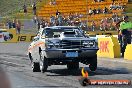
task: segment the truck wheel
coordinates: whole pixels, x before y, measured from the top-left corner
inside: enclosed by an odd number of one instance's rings
[[[79,81],[82,86],[86,86],[91,84],[90,80],[87,78],[83,78],[79,79]]]
[[[97,55],[91,58],[91,62],[89,66],[89,69],[92,71],[96,71],[97,67]]]
[[[41,50],[40,55],[40,68],[42,73],[46,72],[48,67],[48,60],[43,54]]]
[[[68,62],[67,67],[69,70],[74,69],[79,69],[79,62],[71,62],[73,63],[69,63]]]
[[[40,67],[39,63],[32,62],[32,71],[35,72],[40,72]]]
[[[40,67],[39,63],[33,62],[33,57],[32,59],[31,53],[29,53],[29,57],[31,62],[32,71],[35,72],[40,72]]]

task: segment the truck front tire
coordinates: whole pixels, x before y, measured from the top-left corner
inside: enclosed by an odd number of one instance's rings
[[[89,67],[90,70],[92,71],[96,71],[97,67],[97,55],[96,55],[92,57],[91,60]]]

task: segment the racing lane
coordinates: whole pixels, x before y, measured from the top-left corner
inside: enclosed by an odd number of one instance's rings
[[[31,71],[30,62],[27,57],[26,54],[27,48],[29,44],[30,43],[15,43],[9,44],[5,43],[5,44],[0,43],[0,64],[1,64],[6,67],[5,68],[7,72],[8,73],[13,86],[13,88],[57,88],[55,87],[64,88],[81,88],[81,86],[78,81],[81,75],[80,70],[82,67],[86,67],[88,70],[90,79],[128,79],[132,80],[132,61],[125,61],[121,59],[119,60],[108,59],[102,58],[104,59],[98,59],[98,70],[95,72],[90,72],[86,65],[80,64],[80,69],[76,71],[71,71],[67,70],[66,66],[59,65],[57,66],[54,65],[49,67],[47,72],[46,73],[42,73],[38,72],[39,73],[34,73]],[[112,85],[114,86],[88,86],[88,88],[90,87],[91,88],[113,88],[132,88],[132,86],[118,86]]]

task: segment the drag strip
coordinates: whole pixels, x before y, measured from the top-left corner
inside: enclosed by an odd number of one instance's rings
[[[99,59],[98,62],[99,62],[98,64],[99,66],[97,71],[95,72],[90,72],[90,71],[87,65],[81,64],[80,65],[80,69],[75,71],[76,70],[69,71],[71,70],[67,70],[67,67],[62,65],[54,65],[49,67],[47,72],[43,73],[38,72],[34,73],[32,72],[29,59],[28,58],[26,55],[27,50],[29,43],[21,43],[3,44],[1,42],[0,47],[0,65],[1,63],[4,67],[5,65],[5,69],[9,75],[11,79],[13,86],[13,88],[57,88],[79,88],[83,87],[79,84],[78,80],[81,76],[81,68],[84,67],[88,70],[90,79],[128,79],[132,80],[132,67],[130,62],[128,63],[123,63],[123,61],[122,60],[118,62],[119,61],[114,61],[106,59]],[[119,88],[121,87],[119,86],[112,85],[114,86],[88,86],[88,88],[110,88]],[[131,84],[130,86],[122,86],[121,88],[132,88]],[[25,84],[29,82],[29,85]],[[16,84],[18,81],[19,85]]]

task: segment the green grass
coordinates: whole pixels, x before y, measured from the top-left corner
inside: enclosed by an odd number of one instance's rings
[[[33,18],[32,9],[30,0],[4,0],[0,0],[0,16],[4,17],[1,19],[0,18],[0,23],[6,23],[8,19],[12,21],[15,17],[16,18],[20,20],[23,25],[24,20],[28,20],[29,18],[29,20]],[[36,33],[37,32],[37,28],[33,27],[32,29],[24,29],[22,28],[21,32],[24,33]],[[28,6],[28,13],[26,16],[23,12],[23,6],[25,2],[26,1],[26,5]],[[46,3],[47,0],[43,1],[45,0],[41,0],[44,2],[37,3],[37,9],[39,9],[41,5]]]
[[[7,18],[12,17],[16,17],[20,19],[31,19],[33,17],[32,12],[31,2],[30,1],[32,0],[0,0],[0,16],[5,17],[9,17]],[[23,6],[25,2],[28,7],[28,11],[29,11],[26,17],[23,13]],[[45,4],[47,0],[43,1],[45,0],[41,0],[44,2],[40,3],[37,3],[37,8],[40,9],[38,8],[42,5],[40,4]],[[18,15],[19,12],[20,15]]]
[[[22,10],[22,6],[24,5],[25,0],[0,0],[0,15],[4,16],[14,14],[12,13],[18,12],[21,8]],[[31,4],[30,3],[29,1],[31,0],[26,0],[27,5]]]
[[[0,0],[0,16],[4,17],[1,19],[0,18],[0,22],[4,23],[8,20],[6,19],[9,19],[11,20],[15,18],[20,19],[32,19],[33,17],[31,3],[30,1],[32,0]],[[38,2],[40,0],[35,0],[37,1],[37,9],[40,9],[42,4],[43,5],[46,3],[48,2],[45,2],[49,0],[41,0],[44,2]],[[28,12],[26,16],[25,15],[23,12],[23,6],[25,2],[28,7]]]

